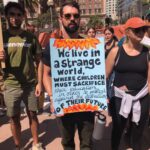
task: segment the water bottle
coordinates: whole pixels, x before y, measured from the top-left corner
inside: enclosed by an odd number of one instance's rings
[[[92,134],[93,139],[97,141],[97,140],[101,140],[103,137],[105,128],[106,120],[106,116],[100,113],[99,112],[97,116],[96,114],[96,119],[94,127],[93,136]]]

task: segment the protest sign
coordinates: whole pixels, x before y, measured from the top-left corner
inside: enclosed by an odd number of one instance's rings
[[[96,39],[50,39],[50,53],[51,59],[50,64],[51,62],[52,83],[52,87],[53,101],[55,110],[58,115],[69,113],[79,112],[86,111],[92,111],[105,110],[107,109],[106,94],[106,86],[105,69],[104,42],[104,38],[100,38]]]

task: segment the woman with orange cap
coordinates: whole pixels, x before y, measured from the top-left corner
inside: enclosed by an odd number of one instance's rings
[[[118,150],[119,148],[120,140],[126,125],[128,119],[131,125],[129,136],[130,146],[133,150],[141,150],[141,140],[145,124],[148,117],[149,109],[149,103],[150,83],[150,69],[149,56],[148,49],[140,43],[143,37],[144,37],[146,25],[144,21],[141,18],[135,17],[131,18],[126,22],[125,27],[126,40],[122,46],[113,48],[108,55],[106,62],[106,73],[107,79],[113,70],[115,70],[114,89],[114,95],[110,102],[111,111],[113,127],[112,128],[111,144],[112,150]]]

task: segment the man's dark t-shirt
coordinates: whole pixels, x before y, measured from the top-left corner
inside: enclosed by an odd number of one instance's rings
[[[44,52],[43,53],[42,60],[45,65],[50,66],[51,66],[51,62],[50,51],[50,44],[48,43],[46,47]],[[78,39],[83,39],[83,37],[79,36],[78,35]],[[62,39],[62,37],[59,38]]]

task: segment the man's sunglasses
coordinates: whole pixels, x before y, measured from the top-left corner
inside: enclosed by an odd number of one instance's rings
[[[22,13],[18,13],[10,12],[7,14],[11,17],[15,17],[16,16],[21,17],[22,15]]]
[[[134,28],[136,29],[131,28],[132,31],[136,34],[141,33],[139,32],[144,32],[145,34],[146,30],[146,27],[142,27],[138,28]]]
[[[72,15],[74,18],[75,19],[79,19],[80,15],[78,14],[64,14],[64,18],[67,19],[71,19]]]

